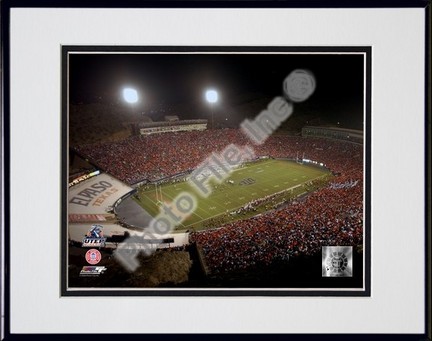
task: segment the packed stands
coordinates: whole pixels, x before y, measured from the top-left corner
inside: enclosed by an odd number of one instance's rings
[[[321,251],[321,246],[330,245],[361,245],[363,241],[363,145],[348,142],[328,139],[298,137],[283,135],[273,135],[268,138],[265,143],[259,146],[253,146],[256,156],[264,156],[295,159],[302,157],[322,163],[333,172],[335,176],[331,184],[295,201],[289,205],[265,213],[255,217],[230,223],[218,228],[191,234],[191,241],[199,244],[204,252],[207,265],[213,273],[220,273],[248,269],[301,255],[313,255]],[[229,144],[251,145],[241,130],[231,129],[196,131],[145,136],[136,136],[117,142],[76,146],[76,151],[87,158],[101,169],[130,184],[146,179],[152,181],[179,173],[191,171],[211,153],[221,151]]]

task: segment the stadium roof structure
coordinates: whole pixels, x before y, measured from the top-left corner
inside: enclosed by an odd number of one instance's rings
[[[166,126],[189,125],[187,124],[206,124],[208,120],[204,119],[198,119],[194,120],[188,120],[168,121],[148,122],[142,122],[138,124],[140,128],[163,127]]]
[[[304,126],[303,129],[313,129],[317,130],[317,129],[321,130],[334,131],[348,133],[352,136],[354,137],[363,138],[363,130],[359,130],[343,128],[331,126]]]
[[[166,115],[165,117],[165,121],[171,122],[175,121],[179,121],[179,117],[176,115]]]

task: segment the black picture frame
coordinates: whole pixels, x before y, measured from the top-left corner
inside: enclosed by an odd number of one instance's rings
[[[424,200],[425,204],[425,279],[425,329],[423,334],[392,334],[390,329],[387,334],[307,334],[278,334],[256,335],[262,338],[270,337],[276,340],[288,339],[303,340],[307,339],[326,340],[425,340],[431,340],[431,276],[430,272],[431,264],[431,216],[430,212],[431,194],[431,100],[430,91],[431,87],[430,62],[430,17],[431,7],[429,1],[358,1],[354,1],[347,4],[342,1],[320,1],[311,3],[296,1],[162,1],[105,1],[101,3],[97,1],[10,1],[6,0],[1,3],[2,63],[2,136],[2,169],[4,173],[1,184],[2,188],[2,247],[1,262],[4,279],[2,283],[2,324],[3,336],[5,340],[21,340],[39,337],[46,339],[54,339],[60,337],[65,339],[80,338],[87,340],[107,337],[107,335],[75,334],[62,335],[58,334],[18,334],[12,333],[10,328],[11,320],[10,314],[11,308],[10,295],[11,285],[10,281],[11,263],[10,253],[11,249],[10,236],[12,227],[10,216],[10,205],[9,201],[12,189],[9,183],[11,154],[10,153],[10,85],[11,79],[10,66],[11,62],[9,54],[10,46],[10,33],[11,25],[10,18],[11,10],[15,8],[92,8],[96,9],[105,8],[204,8],[322,8],[329,9],[352,8],[424,8],[426,21],[425,30],[425,53],[424,60],[426,74],[424,88],[425,92],[425,166],[425,181],[426,187]],[[245,338],[249,335],[239,334],[228,334],[212,335],[206,334],[205,338],[214,339],[222,337],[233,338]],[[150,334],[151,339],[161,339],[178,337],[171,334]],[[147,336],[134,334],[124,334],[121,338],[130,339],[138,339]],[[204,337],[199,334],[183,334],[184,337],[193,338]],[[64,195],[61,203],[66,204]],[[316,295],[321,296],[322,292]]]

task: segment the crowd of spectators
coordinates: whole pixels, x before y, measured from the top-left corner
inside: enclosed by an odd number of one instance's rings
[[[103,170],[129,184],[133,184],[145,180],[152,181],[194,169],[197,165],[213,152],[222,150],[227,144],[232,143],[243,145],[247,143],[246,138],[237,130],[209,130],[204,132],[195,131],[135,136],[118,142],[108,143],[100,143],[75,147],[77,151]]]
[[[272,135],[260,146],[252,145],[240,130],[232,129],[196,131],[144,136],[135,136],[119,142],[77,146],[76,151],[110,174],[130,184],[138,182],[144,179],[153,180],[192,170],[213,152],[221,151],[230,143],[241,146],[250,145],[254,148],[256,156],[268,156],[278,158],[305,158],[322,163],[336,175],[330,184],[301,199],[294,200],[291,204],[248,219],[239,220],[216,229],[192,233],[191,240],[201,245],[209,269],[215,273],[243,270],[251,267],[270,264],[277,260],[285,260],[298,255],[312,255],[321,251],[321,246],[330,245],[360,245],[363,240],[363,146],[347,142],[315,138],[306,138],[283,135]]]
[[[335,190],[327,188],[314,192],[302,200],[293,203],[279,210],[271,211],[258,216],[243,220],[239,220],[217,229],[202,231],[191,235],[191,240],[201,245],[204,252],[207,265],[213,273],[227,272],[246,269],[251,267],[270,264],[276,260],[285,260],[298,255],[313,255],[321,251],[321,246],[330,245],[358,245],[362,243],[363,229],[362,192],[361,186]]]
[[[192,170],[213,152],[220,152],[230,143],[240,146],[251,145],[246,136],[239,129],[221,129],[215,130],[182,132],[150,135],[146,136],[134,136],[121,141],[76,146],[75,150],[102,170],[129,184],[133,184],[145,180],[152,181]],[[350,176],[348,168],[354,162],[362,165],[362,148],[353,144],[320,139],[296,137],[284,135],[273,135],[268,138],[263,145],[254,146],[256,156],[287,157],[292,158],[303,157],[325,163],[332,171]]]

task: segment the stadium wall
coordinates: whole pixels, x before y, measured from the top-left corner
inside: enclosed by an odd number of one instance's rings
[[[344,141],[353,143],[358,144],[363,144],[363,131],[359,130],[347,129],[335,127],[328,127],[310,126],[306,126],[302,128],[302,137],[318,137]]]

